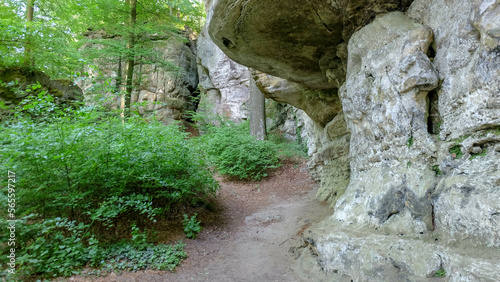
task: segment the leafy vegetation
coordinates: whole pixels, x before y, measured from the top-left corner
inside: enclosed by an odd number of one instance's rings
[[[451,147],[450,146],[449,153],[451,154],[455,154],[455,158],[458,159],[462,157],[463,156],[463,152],[461,150],[461,146],[459,145],[455,145]]]
[[[91,274],[113,271],[145,269],[173,270],[186,256],[183,242],[167,246],[159,241],[154,230],[155,222],[175,217],[188,207],[216,194],[219,186],[212,176],[214,167],[222,174],[239,179],[260,179],[267,175],[268,170],[279,166],[280,159],[304,155],[304,150],[276,135],[274,141],[256,141],[248,132],[248,124],[235,125],[218,116],[205,124],[206,135],[190,139],[179,124],[165,125],[155,121],[155,117],[145,118],[135,115],[133,105],[127,105],[131,111],[123,116],[103,108],[101,103],[96,106],[63,105],[38,83],[22,90],[15,81],[0,82],[2,88],[9,88],[16,97],[11,104],[0,102],[2,113],[13,110],[0,125],[0,173],[5,176],[9,170],[16,173],[16,226],[16,275],[21,281],[75,275],[86,266]],[[183,40],[182,29],[187,24],[196,32],[200,30],[204,19],[203,2],[185,0],[161,2],[148,0],[74,1],[6,0],[0,7],[0,64],[4,67],[21,67],[27,71],[42,70],[53,78],[64,78],[72,80],[88,80],[93,86],[86,90],[88,97],[110,92],[129,100],[133,84],[141,81],[141,74],[128,66],[126,77],[121,77],[126,65],[149,64],[171,71],[174,67],[154,53],[156,40]],[[184,229],[188,238],[194,239],[202,229],[196,215],[184,218]],[[8,244],[2,243],[0,249],[2,265],[0,277],[11,279],[5,268],[10,250]],[[106,67],[118,65],[117,77],[107,77],[93,63]],[[7,208],[0,211],[0,229],[8,229]],[[0,200],[7,203],[9,188],[1,186]],[[0,239],[7,243],[9,232],[1,232]],[[34,17],[25,16],[32,6]]]
[[[268,169],[277,168],[279,165],[278,153],[273,143],[269,141],[257,141],[254,136],[249,135],[248,123],[243,123],[239,125],[228,122],[218,126],[210,127],[208,133],[200,137],[200,145],[207,154],[210,161],[221,174],[240,180],[248,179],[259,180],[267,176]]]
[[[210,104],[204,95],[202,95],[196,98],[199,101],[198,112],[189,112],[189,116],[192,121],[196,122],[198,129],[204,134],[197,139],[198,146],[206,155],[208,160],[219,173],[233,179],[242,180],[255,180],[259,181],[263,178],[267,176],[270,169],[278,168],[281,164],[281,160],[295,158],[307,158],[307,147],[302,139],[298,139],[296,143],[286,139],[283,133],[279,131],[275,128],[268,133],[268,140],[258,141],[254,136],[250,135],[249,125],[248,121],[237,124],[227,119],[216,114],[214,110],[214,105]]]
[[[437,176],[442,175],[442,171],[440,170],[439,165],[435,165],[431,167],[433,168],[431,169],[435,172],[435,176]]]
[[[413,136],[409,136],[411,137],[407,140],[407,147],[410,149],[413,144],[414,140],[413,141]]]
[[[437,270],[434,276],[437,277],[444,277],[446,275],[446,271],[441,267],[438,271]]]
[[[92,267],[91,274],[98,274],[109,271],[134,270],[145,268],[173,270],[185,256],[182,243],[172,246],[158,243],[153,229],[147,230],[154,222],[177,214],[186,206],[194,206],[205,198],[214,195],[220,186],[212,177],[211,165],[222,174],[238,179],[250,179],[259,180],[267,175],[268,170],[280,166],[280,161],[287,158],[304,157],[305,153],[299,144],[287,141],[279,131],[271,132],[269,141],[258,141],[249,134],[248,123],[235,124],[219,117],[219,125],[205,124],[206,135],[190,138],[178,124],[166,125],[156,122],[154,115],[148,119],[133,115],[125,118],[96,106],[78,107],[60,104],[38,84],[20,90],[17,84],[2,83],[3,87],[10,87],[24,99],[16,106],[10,118],[2,122],[0,138],[1,173],[6,176],[8,171],[14,171],[16,175],[16,197],[23,200],[15,212],[18,219],[17,248],[17,274],[24,278],[34,276],[45,278],[77,274],[85,266]],[[201,230],[200,221],[194,216],[184,215],[183,227],[188,238],[194,239]],[[6,210],[0,210],[0,228],[8,227]],[[0,246],[3,262],[7,262],[8,245],[4,244]],[[7,186],[1,189],[0,198],[7,202]],[[9,234],[1,233],[1,239],[5,242]],[[3,268],[0,276],[7,276]]]
[[[182,251],[182,244],[174,246],[155,245],[148,241],[146,234],[141,233],[138,227],[176,213],[178,207],[194,204],[200,199],[215,194],[219,185],[213,178],[199,150],[195,150],[195,145],[178,125],[168,125],[134,116],[124,120],[115,114],[102,111],[98,108],[82,108],[77,110],[57,105],[45,91],[39,91],[35,96],[27,98],[16,109],[11,119],[2,124],[0,137],[1,175],[7,175],[7,170],[16,172],[16,191],[16,199],[22,199],[22,204],[15,209],[16,217],[20,219],[17,237],[18,274],[26,277],[34,274],[46,277],[73,275],[84,265],[114,269],[133,269],[142,268],[173,269],[185,255]],[[108,235],[112,230],[118,233],[130,234],[131,239],[124,238],[118,245],[112,243],[118,239]],[[3,262],[7,262],[8,245],[2,244],[0,248]],[[2,209],[0,225],[6,230],[6,210]],[[7,187],[2,187],[0,195],[7,202]],[[2,242],[6,242],[9,234],[2,232],[1,236]],[[36,84],[27,90],[39,90]],[[133,220],[132,230],[128,227]]]
[[[108,271],[136,271],[142,269],[165,270],[173,271],[178,264],[187,256],[183,249],[186,244],[180,243],[173,245],[160,244],[156,245],[150,244],[142,244],[136,245],[125,242],[124,243],[114,244],[106,248],[101,248],[97,249],[96,254],[93,258],[95,265],[101,266],[100,267],[98,274],[103,270]]]
[[[200,227],[201,222],[196,220],[197,213],[190,217],[186,214],[184,214],[183,227],[184,225],[184,231],[186,234],[187,238],[191,239],[195,239],[198,233],[200,233],[202,228]]]
[[[130,8],[126,1],[115,0],[99,1],[89,0],[47,1],[37,0],[33,1],[34,13],[32,21],[25,20],[28,1],[6,0],[0,6],[0,58],[0,65],[8,67],[12,66],[27,65],[43,71],[54,78],[72,78],[77,70],[90,63],[95,57],[90,49],[80,49],[87,44],[101,44],[103,40],[84,38],[89,31],[105,31],[110,36],[114,38],[109,44],[102,44],[99,57],[108,59],[116,62],[122,58],[126,58],[129,53],[140,60],[144,58],[150,58],[149,40],[143,40],[154,34],[166,37],[174,36],[177,31],[187,25],[196,31],[200,30],[203,24],[205,16],[203,2],[187,0],[167,1],[137,0],[136,19],[137,25],[129,25]],[[134,48],[127,48],[131,34],[134,38]]]

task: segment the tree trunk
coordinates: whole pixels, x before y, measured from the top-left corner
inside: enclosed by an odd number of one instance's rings
[[[134,48],[135,42],[135,34],[134,29],[136,24],[137,10],[136,11],[137,4],[137,0],[129,0],[130,11],[129,34],[129,41],[127,45],[128,54],[127,55],[128,60],[127,64],[126,85],[126,92],[124,104],[124,110],[130,111],[131,105],[131,94],[133,90],[133,80],[135,60]]]
[[[249,100],[250,106],[250,134],[256,136],[258,140],[264,140],[266,137],[266,128],[265,105],[265,98],[257,86],[254,79],[252,77],[250,80],[250,102]]]
[[[27,24],[26,33],[26,40],[24,54],[24,64],[25,66],[29,66],[33,64],[33,61],[31,57],[31,39],[30,28],[32,21],[33,23],[34,8],[35,0],[27,0],[26,17]]]
[[[122,58],[120,55],[118,62],[118,67],[117,76],[115,80],[116,84],[116,94],[120,93],[120,91],[122,88]]]

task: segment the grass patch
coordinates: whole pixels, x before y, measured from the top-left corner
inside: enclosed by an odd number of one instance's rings
[[[439,165],[435,165],[431,167],[433,168],[431,169],[435,172],[435,176],[437,176],[442,175],[442,171],[439,169]]]
[[[455,159],[458,159],[462,157],[463,155],[462,151],[461,150],[461,146],[459,145],[455,145],[449,148],[449,153],[451,154],[455,154]]]
[[[485,156],[486,156],[487,150],[485,149],[483,150],[482,151],[482,152],[475,154],[471,154],[471,157],[470,155],[469,160],[472,160],[478,157]]]

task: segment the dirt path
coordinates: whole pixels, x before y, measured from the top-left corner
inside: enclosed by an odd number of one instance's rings
[[[189,257],[176,269],[176,273],[157,271],[145,271],[134,273],[111,274],[101,278],[73,277],[69,281],[266,281],[301,281],[294,269],[295,261],[289,252],[290,246],[296,246],[301,232],[312,224],[319,221],[332,213],[326,204],[318,202],[314,197],[318,187],[309,177],[303,162],[298,164],[289,163],[276,171],[268,178],[260,182],[235,182],[221,181],[221,190],[216,201],[217,209],[210,215],[202,215],[203,231],[196,240],[184,240],[187,244],[185,249]]]

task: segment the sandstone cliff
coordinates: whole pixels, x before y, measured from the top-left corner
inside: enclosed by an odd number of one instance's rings
[[[307,279],[335,281],[425,281],[445,274],[448,281],[499,281],[500,252],[500,52],[500,2],[488,0],[417,0],[413,1],[313,0],[302,2],[285,0],[279,1],[215,0],[210,4],[213,14],[208,31],[215,44],[230,58],[239,63],[257,70],[252,74],[266,97],[291,104],[305,111],[311,119],[311,169],[321,180],[320,198],[330,200],[334,206],[333,216],[305,233],[304,244],[294,251],[301,253],[299,261]]]
[[[155,63],[137,63],[135,67],[134,80],[135,87],[132,93],[132,103],[136,103],[137,109],[140,114],[146,115],[154,112],[159,120],[166,122],[175,120],[181,121],[186,119],[186,111],[196,111],[196,104],[192,98],[197,96],[198,79],[196,58],[196,43],[187,36],[172,35],[164,38],[151,38],[151,60]],[[100,102],[105,101],[110,108],[116,109],[120,107],[120,99],[119,90],[116,86],[117,82],[124,79],[126,74],[125,61],[118,58],[107,58],[101,57],[94,60],[95,67],[86,67],[85,71],[89,73],[90,78],[76,82],[84,91],[87,104],[94,104],[96,98]],[[115,38],[103,31],[88,33],[88,39],[94,39],[98,43],[89,43],[83,48],[93,48],[98,50],[103,47],[98,40],[106,40],[111,41]]]
[[[249,68],[234,61],[230,58],[213,42],[208,33],[208,25],[211,21],[214,11],[210,1],[205,1],[207,13],[206,25],[203,28],[197,40],[197,57],[199,81],[200,90],[203,95],[200,101],[199,112],[206,112],[206,117],[209,118],[216,116],[223,116],[237,122],[248,119],[250,115],[249,109],[250,87],[250,82],[252,74]],[[267,100],[268,129],[280,131],[287,139],[296,139],[297,127],[304,140],[313,140],[313,138],[309,138],[307,134],[310,134],[312,123],[305,121],[309,121],[309,117],[300,110],[292,106],[288,107],[279,105],[271,100]],[[295,84],[297,95],[304,88],[299,85]],[[291,103],[288,101],[281,102],[287,102],[293,105],[300,105],[300,103]],[[208,120],[208,122],[218,122],[215,120]],[[255,81],[260,85],[261,81]],[[266,94],[270,92],[266,88]],[[279,99],[272,99],[279,102]],[[274,76],[273,79],[279,79]],[[257,80],[257,76],[253,75]]]
[[[208,34],[207,24],[205,25],[200,34],[198,41],[197,58],[200,89],[203,94],[200,105],[208,104],[209,105],[206,109],[202,107],[200,110],[205,111],[209,111],[216,115],[228,117],[234,121],[240,121],[249,117],[248,101],[250,93],[249,88],[250,72],[248,68],[239,64],[228,58],[212,40]],[[213,12],[207,4],[207,22],[210,22]]]

